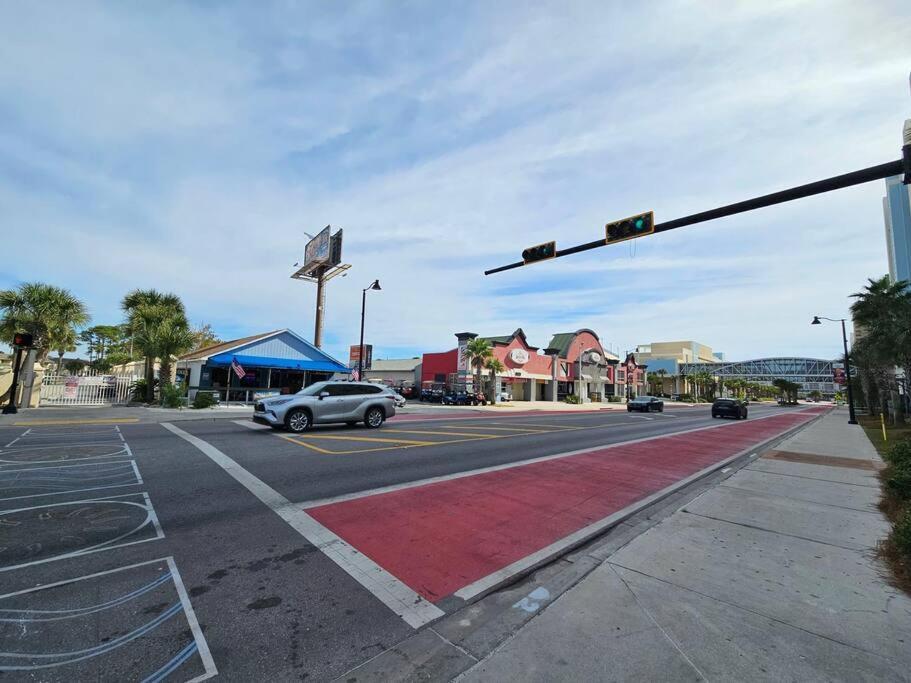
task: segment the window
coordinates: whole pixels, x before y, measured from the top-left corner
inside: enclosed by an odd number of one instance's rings
[[[343,384],[328,384],[323,390],[329,393],[330,396],[342,396],[347,395],[347,391],[348,387]]]
[[[442,383],[446,381],[446,377],[445,373],[438,373],[434,375],[434,382],[437,382]]]

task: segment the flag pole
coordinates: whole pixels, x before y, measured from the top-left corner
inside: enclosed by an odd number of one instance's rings
[[[233,366],[234,360],[232,357],[232,362],[229,364],[227,369],[228,373],[226,395],[226,407],[230,406],[229,405],[229,400],[232,377],[233,371]]]

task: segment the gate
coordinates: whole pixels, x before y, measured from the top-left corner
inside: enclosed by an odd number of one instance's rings
[[[42,381],[39,406],[83,406],[125,404],[130,400],[130,387],[137,378],[133,376],[93,374],[87,375],[68,375],[46,374]]]

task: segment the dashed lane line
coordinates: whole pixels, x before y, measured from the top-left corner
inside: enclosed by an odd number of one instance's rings
[[[306,539],[412,627],[418,628],[444,615],[445,613],[314,519],[299,506],[295,505],[211,444],[169,423],[161,423],[162,427],[196,447]]]

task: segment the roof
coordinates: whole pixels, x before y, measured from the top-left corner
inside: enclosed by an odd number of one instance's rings
[[[412,371],[423,362],[420,358],[410,358],[408,359],[373,359],[371,367],[367,370],[371,372],[394,371]]]
[[[548,346],[559,350],[562,357],[566,357],[571,343],[579,334],[586,333],[590,334],[600,343],[600,337],[592,330],[588,328],[581,328],[573,332],[559,333],[554,336]]]
[[[212,345],[180,357],[179,361],[204,361],[209,365],[229,365],[235,360],[242,365],[330,372],[349,372],[349,367],[288,328]]]
[[[282,329],[220,343],[201,348],[180,356],[178,360],[186,360],[184,361],[205,359],[213,355],[230,350],[267,337],[283,331]]]
[[[492,344],[498,344],[507,345],[513,341],[516,337],[520,337],[525,345],[530,349],[535,349],[536,351],[538,347],[532,346],[528,343],[525,333],[521,328],[519,328],[509,335],[486,337],[479,337],[479,339],[484,339]]]

